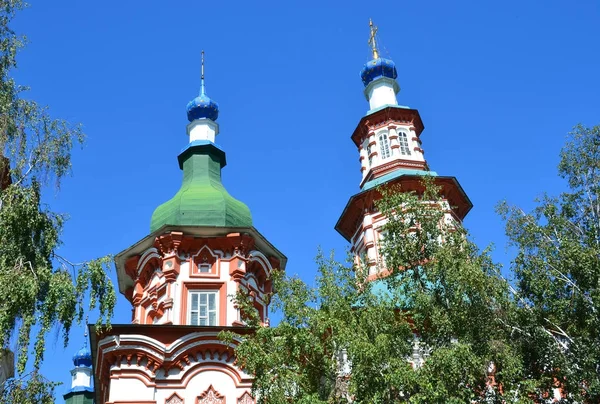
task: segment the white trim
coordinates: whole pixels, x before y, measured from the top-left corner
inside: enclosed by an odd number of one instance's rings
[[[379,149],[381,156],[381,160],[385,160],[391,158],[392,154],[391,146],[388,131],[384,130],[385,131],[380,131],[377,135],[377,141]]]
[[[400,147],[400,154],[406,156],[411,156],[412,154],[410,150],[410,146],[411,142],[409,139],[408,135],[405,131],[401,130],[397,131],[398,137],[398,143]]]
[[[142,270],[150,259],[155,258],[162,259],[162,258],[158,253],[157,249],[155,248],[150,248],[144,252],[140,258],[140,260],[137,269],[137,275],[139,275],[140,274]]]
[[[207,295],[207,301],[206,305],[207,309],[207,315],[202,317],[206,317],[207,322],[206,326],[217,326],[219,322],[219,290],[209,289],[205,290],[201,289],[193,289],[188,292],[188,301],[186,317],[186,325],[200,325],[200,297],[203,293]],[[215,302],[214,311],[214,324],[210,324],[210,316],[211,312],[209,304],[210,295],[214,295],[214,304]],[[197,310],[193,310],[192,305],[192,297],[196,293],[198,296],[198,306]],[[191,317],[192,311],[198,311],[198,324],[192,324]]]

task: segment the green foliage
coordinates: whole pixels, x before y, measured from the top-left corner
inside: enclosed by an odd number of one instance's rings
[[[54,404],[54,391],[58,384],[47,380],[37,372],[35,371],[23,378],[19,379],[11,379],[5,383],[4,388],[0,393],[0,401],[4,404]]]
[[[249,372],[255,375],[254,392],[260,403],[319,403],[344,402],[350,394],[360,398],[379,394],[380,386],[394,380],[396,372],[408,373],[409,365],[405,360],[398,361],[393,358],[403,358],[410,353],[410,326],[402,314],[394,311],[392,303],[385,301],[378,305],[370,303],[377,299],[369,293],[370,285],[365,283],[361,288],[356,280],[362,278],[363,274],[319,254],[317,261],[320,273],[316,288],[311,288],[295,277],[287,277],[279,271],[274,274],[274,286],[278,292],[274,297],[272,304],[283,312],[283,317],[277,328],[256,327],[256,332],[250,337],[243,339],[236,352],[239,363]],[[241,293],[237,298],[249,325],[258,326],[256,312]],[[354,368],[364,370],[355,372],[350,380],[339,359],[344,354],[352,358]],[[389,402],[390,397],[398,394],[398,390],[380,395],[379,402]],[[230,340],[235,336],[227,332],[223,337]],[[366,376],[365,380],[360,381],[359,376]]]
[[[515,276],[515,294],[520,306],[519,318],[521,331],[516,342],[523,353],[526,368],[538,381],[540,386],[548,388],[558,380],[563,383],[571,398],[580,402],[600,402],[600,314],[600,126],[589,128],[577,125],[560,155],[559,174],[568,182],[569,190],[556,197],[544,196],[532,213],[527,213],[516,207],[503,203],[497,208],[506,221],[506,233],[518,252],[512,268]]]
[[[422,366],[414,372],[414,384],[405,393],[406,400],[412,402],[470,402],[480,400],[483,392],[498,391],[497,387],[501,384],[505,390],[516,388],[523,375],[523,370],[510,345],[512,316],[514,311],[507,284],[500,276],[500,267],[493,263],[487,251],[481,252],[468,238],[466,231],[453,216],[450,206],[440,195],[440,190],[431,178],[425,178],[423,194],[403,192],[398,188],[383,190],[384,197],[376,207],[389,220],[383,227],[384,239],[380,246],[386,268],[393,270],[392,275],[384,278],[390,290],[405,302],[404,312],[412,321],[412,328],[424,350],[431,353]],[[496,386],[489,386],[487,368],[494,362]]]
[[[253,390],[260,403],[310,402],[315,403],[545,403],[556,402],[557,387],[562,394],[561,403],[600,403],[600,126],[589,128],[577,125],[561,154],[559,173],[568,182],[568,191],[556,197],[544,196],[531,214],[502,202],[497,209],[506,222],[506,232],[517,254],[510,268],[515,279],[507,281],[486,250],[480,251],[471,241],[435,185],[435,179],[425,178],[423,192],[416,194],[398,188],[382,189],[383,197],[375,206],[388,220],[379,230],[377,270],[388,270],[387,277],[367,283],[367,272],[376,273],[371,262],[362,256],[355,265],[342,265],[319,254],[317,286],[311,289],[297,278],[275,274],[274,308],[282,310],[283,320],[274,328],[264,328],[243,295],[236,297],[255,333],[242,339],[237,351],[240,364],[256,377]]]
[[[254,392],[260,403],[312,402],[317,403],[391,403],[396,402],[439,403],[484,401],[484,395],[500,397],[498,387],[487,387],[487,368],[492,360],[496,366],[495,379],[506,389],[516,389],[524,374],[519,357],[510,344],[513,309],[507,283],[499,277],[499,267],[492,262],[487,252],[481,253],[467,238],[465,231],[444,215],[450,210],[433,183],[427,182],[423,196],[396,189],[388,190],[377,207],[389,220],[382,230],[386,238],[379,243],[383,258],[379,266],[393,270],[390,275],[375,282],[367,282],[367,262],[360,266],[340,264],[319,254],[317,258],[319,273],[316,288],[310,288],[297,278],[276,273],[273,304],[284,315],[281,323],[272,328],[259,327],[256,314],[248,315],[250,325],[256,327],[256,333],[243,339],[237,350],[238,361],[247,371],[255,375]],[[240,294],[237,298],[245,313],[253,313],[252,306]],[[414,354],[426,355],[427,359],[423,364]]]
[[[74,264],[55,253],[61,243],[60,238],[65,216],[51,211],[42,201],[42,193],[51,183],[58,187],[62,178],[71,171],[71,150],[74,144],[81,144],[85,138],[80,126],[74,126],[63,120],[52,119],[46,108],[21,97],[26,88],[17,85],[10,76],[11,70],[16,67],[16,54],[25,41],[10,29],[9,24],[17,11],[26,5],[20,0],[0,0],[0,164],[8,159],[11,183],[0,191],[0,289],[5,297],[0,304],[0,341],[3,347],[8,347],[11,336],[17,335],[17,370],[21,375],[27,367],[29,356],[33,356],[34,377],[29,379],[30,391],[17,381],[15,393],[24,400],[14,402],[50,402],[38,392],[42,385],[36,373],[43,359],[46,334],[55,326],[62,329],[66,346],[72,322],[82,322],[85,310],[99,308],[98,326],[106,321],[109,326],[116,299],[115,291],[106,273],[111,257],[106,257],[80,264]],[[84,305],[84,300],[89,293],[90,305]]]

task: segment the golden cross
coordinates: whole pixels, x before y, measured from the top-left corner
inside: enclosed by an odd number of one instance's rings
[[[368,42],[372,49],[373,56],[374,60],[379,58],[377,46],[376,41],[376,36],[378,28],[373,23],[371,19],[370,20],[369,24],[370,26],[370,37]]]

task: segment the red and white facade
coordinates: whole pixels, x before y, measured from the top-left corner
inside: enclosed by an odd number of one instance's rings
[[[370,109],[360,121],[350,137],[357,148],[361,171],[360,192],[351,197],[335,227],[352,246],[351,250],[358,265],[365,264],[369,269],[369,279],[376,279],[387,274],[379,248],[386,219],[376,208],[375,201],[381,199],[381,189],[400,185],[402,192],[424,193],[423,177],[431,177],[436,185],[441,187],[443,199],[441,208],[445,210],[447,223],[461,223],[473,205],[456,179],[452,177],[440,176],[429,168],[422,145],[421,136],[424,126],[419,113],[416,109],[398,105],[397,94],[400,88],[395,79],[395,66],[392,74],[393,61],[384,59],[389,69],[365,85],[364,94],[369,104]],[[383,59],[375,59],[364,66],[363,74],[370,74],[369,69],[376,70],[375,66]]]
[[[132,304],[132,322],[127,325],[114,325],[110,331],[92,337],[95,376],[96,402],[108,404],[245,404],[254,403],[251,393],[251,377],[235,365],[234,346],[225,343],[218,338],[220,330],[233,330],[242,335],[247,332],[232,298],[240,289],[252,297],[264,325],[268,325],[268,307],[266,296],[273,291],[269,277],[271,271],[284,269],[286,258],[253,228],[238,229],[195,227],[175,228],[167,226],[142,240],[120,254],[116,258],[120,290]]]

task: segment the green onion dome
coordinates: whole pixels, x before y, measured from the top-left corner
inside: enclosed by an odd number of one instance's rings
[[[206,140],[198,140],[190,143],[178,157],[180,167],[183,171],[183,179],[182,186],[173,198],[159,206],[153,213],[151,221],[151,233],[166,225],[232,227],[252,227],[252,217],[249,209],[245,204],[231,196],[221,183],[221,168],[225,166],[225,153],[215,144]]]

